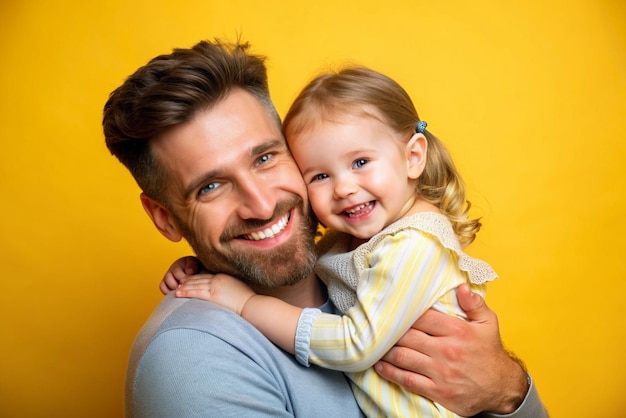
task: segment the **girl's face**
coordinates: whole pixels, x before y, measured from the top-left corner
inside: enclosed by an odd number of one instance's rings
[[[406,215],[416,201],[416,180],[422,172],[426,157],[426,140],[422,134],[415,134],[410,140],[392,129],[378,119],[367,115],[344,114],[333,121],[321,120],[309,129],[288,138],[289,145],[307,186],[310,203],[319,220],[327,227],[347,233],[361,239],[368,239],[390,224]]]

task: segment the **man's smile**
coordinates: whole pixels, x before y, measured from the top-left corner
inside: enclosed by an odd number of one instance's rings
[[[243,235],[246,239],[255,241],[259,241],[264,239],[273,238],[286,228],[290,217],[290,213],[288,212],[278,219],[278,221],[271,225],[264,228],[264,229],[246,234]]]

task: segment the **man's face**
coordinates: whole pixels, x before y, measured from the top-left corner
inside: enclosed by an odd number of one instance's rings
[[[243,90],[235,90],[211,109],[199,113],[190,122],[177,126],[155,138],[152,143],[153,154],[165,167],[170,179],[167,189],[173,220],[209,271],[227,273],[240,278],[256,288],[275,288],[294,284],[311,272],[315,259],[313,243],[315,228],[311,217],[304,183],[287,147],[279,127],[257,99]]]

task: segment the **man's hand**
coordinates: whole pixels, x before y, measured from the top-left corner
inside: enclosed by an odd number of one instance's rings
[[[490,412],[502,414],[514,412],[522,402],[528,390],[527,375],[522,363],[504,349],[501,342],[496,314],[488,308],[480,295],[471,293],[467,284],[457,288],[457,298],[462,309],[468,314],[468,322],[431,309],[422,315],[414,325],[375,367],[381,376],[402,386],[419,395],[437,402],[460,415],[471,416],[481,412]]]

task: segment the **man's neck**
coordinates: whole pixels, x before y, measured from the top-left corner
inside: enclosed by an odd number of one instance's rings
[[[310,275],[296,284],[291,286],[274,289],[255,289],[258,293],[270,296],[276,297],[292,305],[303,308],[310,307],[318,307],[324,304],[327,300],[326,288],[323,284],[314,274]]]

